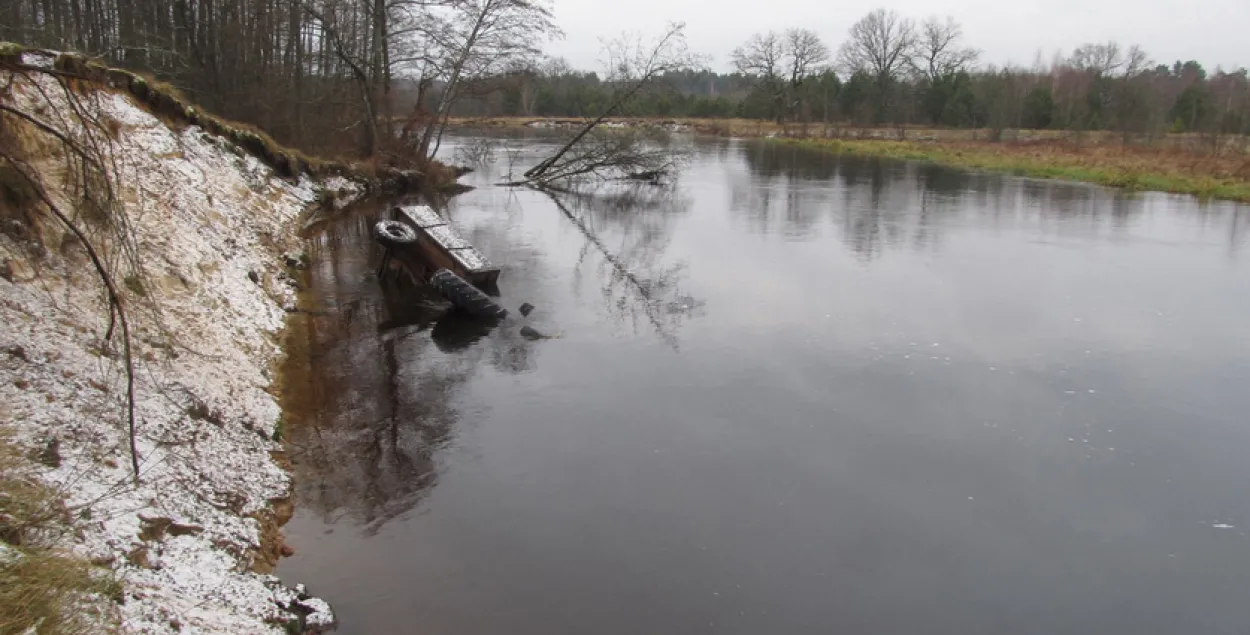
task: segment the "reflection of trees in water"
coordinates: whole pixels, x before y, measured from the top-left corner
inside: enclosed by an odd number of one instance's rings
[[[993,219],[994,223],[1040,222],[1058,232],[1071,227],[1087,232],[1090,227],[1108,226],[1114,231],[1125,231],[1144,209],[1140,197],[1113,193],[1095,187],[1042,182],[885,159],[813,151],[775,143],[743,143],[739,154],[751,177],[731,184],[731,201],[734,211],[749,218],[752,229],[762,232],[780,231],[792,236],[810,235],[827,213],[848,247],[862,260],[872,260],[891,248],[907,247],[917,252],[940,247],[944,228],[963,214]],[[779,204],[784,204],[785,215],[776,215]]]
[[[1250,234],[1250,207],[1244,206],[1238,206],[1232,210],[1229,224],[1228,243],[1230,256],[1235,257],[1237,256],[1241,246],[1247,239]]]
[[[743,144],[741,152],[746,161],[750,178],[733,180],[731,187],[731,210],[747,217],[756,231],[764,232],[775,231],[773,225],[779,218],[782,222],[780,229],[789,236],[798,238],[807,236],[832,204],[832,191],[822,185],[837,176],[835,156],[784,144],[751,142]]]
[[[343,517],[372,531],[414,508],[437,482],[436,452],[452,440],[461,416],[455,404],[457,393],[484,362],[508,373],[530,368],[530,345],[511,329],[473,323],[445,314],[446,304],[411,288],[384,294],[372,274],[377,256],[369,229],[373,213],[356,213],[331,223],[309,241],[312,306],[289,331],[283,402],[292,420],[286,429],[296,472],[297,503],[334,521]]]
[[[840,218],[843,237],[853,252],[863,260],[870,260],[881,254],[887,246],[905,244],[909,235],[913,237],[912,244],[924,245],[935,237],[930,227],[930,207],[913,169],[904,169],[905,165],[878,160],[846,161],[846,168],[842,173],[842,199],[841,214],[835,212],[835,218]],[[920,214],[914,214],[914,209],[920,209]]]
[[[356,311],[352,316],[338,315],[311,318],[306,327],[309,370],[288,374],[285,401],[296,420],[289,426],[290,445],[297,472],[296,484],[298,504],[331,517],[346,516],[371,531],[415,507],[438,479],[433,454],[449,440],[460,415],[451,403],[455,392],[473,371],[472,361],[455,356],[441,356],[423,332],[425,324],[379,334],[376,326],[386,311]]]
[[[576,281],[586,274],[588,263],[597,261],[600,265],[594,271],[608,311],[618,323],[629,325],[636,329],[642,323],[648,324],[669,345],[676,347],[678,342],[676,332],[685,319],[701,306],[700,302],[681,294],[680,289],[685,270],[684,263],[668,264],[662,259],[669,244],[671,219],[689,209],[689,201],[677,196],[675,188],[634,184],[625,186],[611,185],[592,192],[546,192],[558,209],[586,239],[575,270]]]

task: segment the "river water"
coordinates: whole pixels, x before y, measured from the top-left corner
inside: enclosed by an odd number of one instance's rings
[[[449,201],[443,210],[475,245],[503,268],[500,300],[512,310],[525,301],[538,307],[528,319],[481,331],[442,319],[421,294],[383,294],[372,274],[379,255],[368,234],[372,208],[310,230],[311,284],[293,340],[286,399],[299,503],[286,532],[297,552],[278,571],[333,602],[346,634],[758,633],[1248,633],[1250,623],[1250,208],[1159,194],[1137,194],[725,140],[691,141],[692,156],[674,189],[638,188],[570,198],[492,187],[514,165],[534,163],[551,145],[540,139],[512,142],[517,151],[465,179],[480,188]],[[531,342],[517,333],[523,322],[555,337]]]

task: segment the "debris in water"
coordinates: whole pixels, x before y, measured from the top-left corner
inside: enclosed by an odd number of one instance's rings
[[[524,337],[531,340],[547,339],[549,337],[527,325],[520,328],[520,334]]]
[[[1224,523],[1216,523],[1211,526],[1217,529],[1230,529],[1235,528],[1233,525]]]

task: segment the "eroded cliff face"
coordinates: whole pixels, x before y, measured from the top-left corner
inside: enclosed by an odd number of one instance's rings
[[[327,627],[333,619],[324,603],[287,588],[267,573],[281,543],[276,527],[292,487],[280,464],[281,412],[270,385],[286,311],[295,307],[293,268],[302,266],[296,233],[301,217],[326,190],[359,194],[361,186],[337,176],[321,183],[306,175],[282,178],[267,164],[229,140],[195,125],[170,126],[126,92],[69,81],[44,71],[0,70],[1,142],[7,159],[0,245],[0,430],[32,460],[24,469],[64,500],[61,529],[27,539],[116,571],[122,599],[100,617],[119,624],[123,632],[284,632]],[[89,242],[113,281],[128,318],[133,373],[128,373],[122,336],[100,272],[84,243]],[[116,204],[102,210],[83,189],[108,187]],[[140,474],[134,479],[128,406],[133,374],[134,448]],[[52,70],[46,53],[22,53],[25,65]],[[100,162],[107,178],[93,180],[79,149]],[[71,222],[52,215],[53,206]]]

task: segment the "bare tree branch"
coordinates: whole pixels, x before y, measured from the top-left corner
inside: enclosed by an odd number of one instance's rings
[[[963,71],[977,60],[980,54],[978,50],[962,46],[962,28],[949,16],[942,20],[935,16],[931,16],[922,25],[918,38],[914,63],[917,69],[928,77],[931,81],[939,77]]]
[[[869,73],[882,83],[895,79],[910,62],[914,55],[917,39],[914,23],[893,11],[878,9],[869,13],[851,27],[848,39],[839,50],[838,62],[849,73],[860,71]]]

